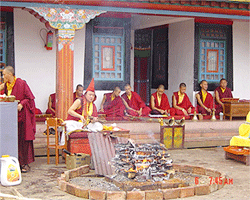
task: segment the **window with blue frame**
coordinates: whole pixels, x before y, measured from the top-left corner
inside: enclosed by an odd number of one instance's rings
[[[124,33],[123,28],[118,28],[120,29],[115,30],[111,28],[103,27],[94,27],[93,40],[92,46],[93,52],[93,76],[95,80],[104,81],[124,81]]]
[[[221,79],[226,77],[226,68],[225,70],[226,62],[225,58],[226,50],[226,45],[225,41],[213,40],[201,40],[200,43],[200,51],[199,72],[199,83],[201,80],[205,80],[209,83],[210,82],[217,82]]]
[[[220,79],[225,78],[228,82],[228,87],[233,88],[233,78],[232,45],[232,25],[214,24],[196,23],[195,36],[195,56],[194,79],[194,87],[195,91],[199,91],[199,84],[202,80],[206,80],[208,83],[208,90],[212,91],[219,85]]]

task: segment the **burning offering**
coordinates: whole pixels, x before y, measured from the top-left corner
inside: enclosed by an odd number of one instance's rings
[[[170,159],[170,155],[164,145],[160,144],[134,144],[130,141],[125,144],[120,143],[115,145],[115,150],[116,154],[111,163],[115,168],[116,173],[124,175],[127,179],[133,179],[138,182],[145,182],[150,180],[153,181],[159,181],[168,180],[173,177],[174,171],[170,169],[172,169],[172,159]]]

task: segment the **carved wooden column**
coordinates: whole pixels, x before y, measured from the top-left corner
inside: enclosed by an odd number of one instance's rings
[[[75,30],[83,28],[85,24],[89,22],[89,21],[102,13],[107,12],[105,11],[86,10],[80,9],[51,8],[41,7],[34,7],[28,8],[34,11],[44,18],[49,24],[52,28],[57,29],[57,35],[56,33],[57,41],[56,68],[56,101],[57,99],[56,108],[56,117],[61,118],[65,120],[67,117],[67,112],[69,108],[73,102],[73,83],[74,61],[74,40]]]
[[[67,118],[67,112],[68,108],[72,105],[73,99],[73,84],[74,62],[74,37],[75,31],[73,30],[67,30],[59,29],[57,32],[57,47],[56,66],[57,64],[56,71],[56,97],[57,101],[56,106],[56,116],[60,118],[65,119]]]

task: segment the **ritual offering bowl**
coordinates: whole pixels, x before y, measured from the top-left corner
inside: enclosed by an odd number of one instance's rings
[[[17,98],[13,95],[9,95],[11,96],[6,96],[5,99],[6,102],[14,102],[16,99]]]

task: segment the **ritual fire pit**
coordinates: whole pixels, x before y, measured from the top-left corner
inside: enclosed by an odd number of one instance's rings
[[[226,175],[212,169],[207,169],[202,167],[196,166],[173,164],[173,162],[168,151],[163,144],[135,144],[130,140],[126,143],[115,143],[112,148],[113,150],[113,157],[108,162],[114,172],[112,175],[108,174],[103,176],[88,176],[89,168],[87,165],[64,172],[58,180],[58,184],[60,189],[74,195],[85,198],[106,200],[107,199],[125,200],[144,199],[144,200],[157,199],[161,200],[168,199],[180,198],[197,195],[204,195],[222,188],[226,179]],[[220,184],[211,183],[211,179],[214,180],[220,178]],[[103,152],[108,152],[103,149]]]
[[[115,144],[116,154],[114,158],[112,159],[111,164],[115,169],[115,175],[105,176],[107,181],[112,182],[123,190],[127,191],[135,189],[145,190],[149,189],[156,188],[164,189],[164,186],[168,187],[165,182],[174,176],[175,172],[172,168],[172,159],[170,159],[170,155],[164,145],[158,143],[154,144],[133,144],[130,139],[125,145],[121,143]],[[176,181],[181,185],[182,181]]]

